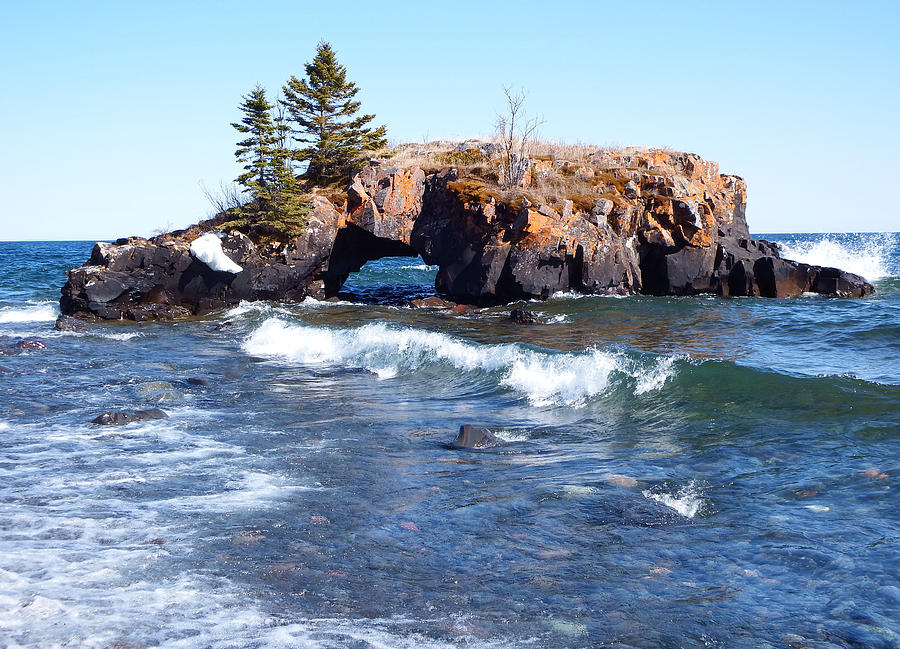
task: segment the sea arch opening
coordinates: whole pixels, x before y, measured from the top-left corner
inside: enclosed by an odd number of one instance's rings
[[[415,299],[436,295],[435,282],[437,267],[426,264],[417,251],[406,242],[395,239],[380,237],[354,224],[348,224],[337,233],[330,257],[328,269],[323,275],[325,298],[335,297],[361,302],[396,305],[404,305]]]

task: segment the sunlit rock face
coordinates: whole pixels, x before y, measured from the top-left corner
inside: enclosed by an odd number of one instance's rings
[[[858,275],[781,259],[774,244],[750,238],[745,216],[747,189],[742,178],[719,173],[717,164],[691,154],[659,150],[599,151],[581,161],[528,159],[527,172],[518,186],[501,190],[491,179],[454,168],[368,166],[355,176],[341,195],[315,196],[304,235],[277,244],[235,232],[220,232],[222,251],[235,265],[218,271],[191,255],[191,244],[229,220],[227,215],[150,239],[133,237],[96,245],[86,265],[70,271],[61,301],[62,313],[89,318],[145,320],[185,317],[247,300],[320,298],[335,295],[348,276],[369,261],[387,256],[421,255],[426,263],[439,266],[435,288],[460,303],[493,304],[522,299],[544,299],[559,291],[618,294],[687,295],[710,293],[725,296],[793,297],[809,291],[837,297],[864,297],[874,289]]]

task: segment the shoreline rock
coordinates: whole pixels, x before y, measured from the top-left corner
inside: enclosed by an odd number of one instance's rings
[[[60,301],[61,314],[86,319],[177,320],[251,300],[327,299],[336,295],[347,278],[369,261],[388,256],[422,256],[427,264],[439,266],[435,287],[447,304],[498,305],[519,300],[544,299],[559,291],[601,294],[696,295],[794,297],[809,291],[837,297],[862,297],[875,291],[864,278],[833,268],[819,267],[783,259],[774,243],[751,239],[745,218],[746,186],[742,178],[718,173],[718,166],[693,154],[637,149],[596,152],[585,161],[529,160],[530,172],[518,191],[504,193],[488,182],[462,174],[456,169],[391,168],[381,164],[364,168],[352,180],[342,197],[314,197],[305,235],[277,245],[262,244],[237,231],[219,232],[216,227],[230,219],[227,213],[182,230],[147,239],[132,237],[96,244],[86,265],[70,270]],[[540,203],[532,189],[541,177],[555,174],[561,178],[576,178],[590,193]],[[209,266],[190,252],[193,244],[204,236],[220,238],[223,258]]]

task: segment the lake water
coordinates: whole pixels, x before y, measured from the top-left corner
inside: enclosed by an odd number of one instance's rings
[[[91,242],[0,243],[0,538],[0,648],[445,648],[900,647],[900,235],[857,235],[771,235],[791,258],[842,267],[870,278],[878,292],[862,300],[557,296],[546,302],[513,305],[537,313],[539,324],[513,324],[507,306],[456,314],[403,307],[410,298],[432,294],[435,269],[411,258],[380,259],[350,278],[340,302],[253,303],[181,323],[105,323],[81,332],[56,332],[53,325],[65,270],[89,258]],[[457,450],[447,445],[466,422],[491,429],[505,443],[484,450]],[[156,407],[170,418],[112,427],[88,423],[102,412]],[[20,339],[40,339],[46,350],[10,348]]]

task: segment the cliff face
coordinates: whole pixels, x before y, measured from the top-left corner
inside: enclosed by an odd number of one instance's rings
[[[863,278],[835,269],[818,267],[781,259],[774,244],[750,239],[745,218],[746,186],[741,177],[719,174],[717,165],[692,154],[628,149],[622,152],[599,152],[577,162],[533,159],[520,187],[501,192],[493,183],[451,167],[443,168],[369,166],[359,173],[336,203],[316,196],[305,235],[275,247],[258,245],[240,232],[221,233],[224,253],[244,268],[237,274],[212,270],[191,255],[189,243],[226,220],[222,217],[152,239],[130,238],[95,246],[90,261],[70,271],[61,302],[62,313],[91,317],[141,320],[183,317],[247,300],[334,296],[348,276],[368,261],[386,256],[421,255],[427,263],[439,266],[436,289],[460,302],[488,304],[535,298],[543,299],[560,290],[594,293],[792,297],[808,291],[843,297],[861,297],[874,291]]]

